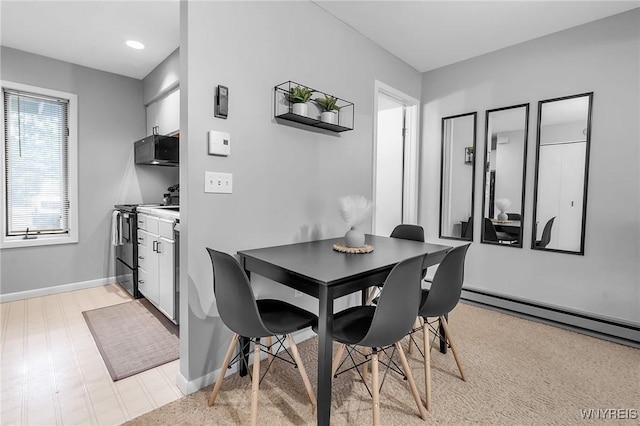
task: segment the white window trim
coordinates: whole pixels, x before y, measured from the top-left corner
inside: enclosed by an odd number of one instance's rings
[[[69,129],[68,146],[68,178],[68,195],[70,204],[69,211],[69,233],[64,235],[41,235],[34,239],[25,239],[21,236],[6,236],[7,232],[5,216],[7,206],[5,156],[4,119],[1,120],[0,128],[2,136],[2,148],[0,152],[0,170],[3,176],[2,189],[2,235],[0,241],[0,249],[39,246],[75,243],[79,242],[78,199],[78,119],[77,95],[70,93],[1,80],[0,85],[4,88],[33,93],[59,98],[68,99],[68,125]],[[0,102],[0,112],[4,118],[4,102]]]

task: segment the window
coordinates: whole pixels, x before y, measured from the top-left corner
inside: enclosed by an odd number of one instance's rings
[[[8,82],[2,82],[3,133],[2,170],[4,178],[2,204],[3,211],[2,248],[78,242],[77,221],[77,99],[76,95]]]

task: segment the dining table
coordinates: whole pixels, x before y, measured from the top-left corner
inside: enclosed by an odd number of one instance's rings
[[[491,219],[491,221],[497,231],[505,232],[511,234],[518,236],[520,234],[521,226],[521,220],[505,220]]]
[[[384,283],[387,276],[396,264],[410,257],[427,254],[425,267],[436,265],[443,259],[450,246],[441,245],[367,234],[365,238],[365,244],[373,248],[372,252],[355,254],[341,252],[334,249],[334,244],[343,242],[345,238],[335,238],[238,251],[239,260],[249,279],[254,274],[270,279],[318,299],[317,388],[317,425],[330,425],[332,377],[333,331],[334,299],[360,291],[364,294],[368,288]]]

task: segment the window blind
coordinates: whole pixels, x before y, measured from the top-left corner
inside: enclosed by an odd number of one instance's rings
[[[6,202],[6,232],[8,236],[27,234],[52,234],[69,233],[69,187],[68,152],[68,100],[49,97],[36,94],[4,89],[5,166]]]

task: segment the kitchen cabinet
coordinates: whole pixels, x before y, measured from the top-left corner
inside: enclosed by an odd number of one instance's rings
[[[180,89],[176,89],[164,97],[148,105],[146,109],[147,121],[147,135],[153,134],[153,128],[157,127],[157,133],[163,135],[172,135],[178,133],[180,129]]]
[[[174,221],[145,214],[138,214],[138,253],[139,258],[138,283],[139,291],[152,303],[171,320],[176,321],[175,302],[175,245],[173,233]]]

